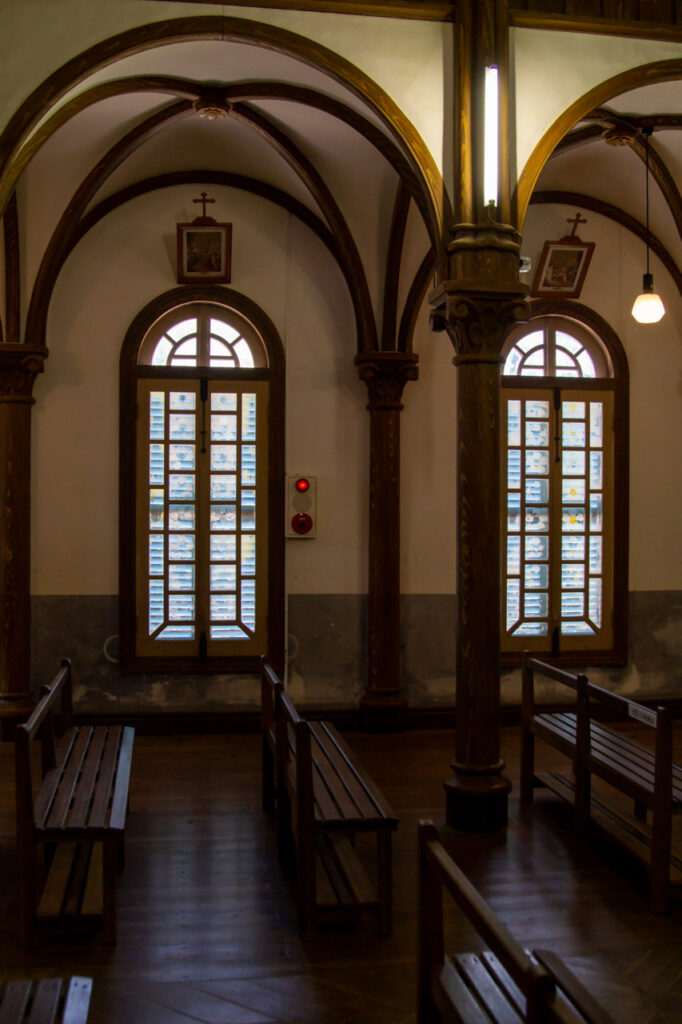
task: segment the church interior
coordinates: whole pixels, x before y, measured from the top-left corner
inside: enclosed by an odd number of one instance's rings
[[[525,950],[553,950],[603,1009],[573,1020],[646,1024],[682,1020],[679,943],[682,872],[682,738],[676,722],[682,703],[682,6],[667,0],[453,0],[4,0],[0,7],[0,768],[0,1002],[9,979],[91,977],[90,1022],[139,1024],[441,1020],[429,997],[417,1007],[426,936],[419,821],[433,820],[445,849]],[[65,677],[72,678],[75,731],[118,744],[108,813],[127,819],[125,864],[115,872],[110,830],[97,832],[106,929],[55,922],[28,937],[25,901],[38,827],[23,823],[21,738]],[[284,850],[283,819],[303,822],[302,768],[308,741],[317,776],[389,806],[374,848],[369,824],[347,844],[379,874],[378,927],[366,913],[312,924],[316,891],[305,905],[302,833]],[[595,797],[630,815],[632,770],[620,791],[613,779],[643,747],[652,801],[636,790],[631,831],[646,827],[652,862],[642,865],[591,821],[589,842],[579,833]],[[486,948],[466,916],[447,903],[443,928],[450,953]],[[316,859],[334,846],[315,790]],[[594,750],[615,733],[626,750],[605,770]],[[71,781],[97,794],[105,770],[80,769]],[[664,813],[664,882],[658,890],[657,815]],[[67,770],[59,752],[37,787]],[[568,707],[571,736],[549,735]],[[599,698],[585,749],[581,722]],[[572,778],[550,788],[547,773],[572,770]],[[43,827],[48,867],[59,844]],[[537,715],[526,685],[534,663]],[[266,699],[267,666],[279,683]]]

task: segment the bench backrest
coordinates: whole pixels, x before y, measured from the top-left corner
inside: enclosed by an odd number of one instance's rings
[[[31,741],[39,738],[41,746],[41,773],[43,778],[57,767],[56,735],[72,727],[73,707],[70,659],[64,658],[51,684],[42,686],[40,699],[27,721],[16,726],[15,735],[15,775],[17,830],[20,836],[24,836],[33,829],[33,811],[34,787],[32,774]]]
[[[420,821],[419,826],[418,962],[418,996],[420,1008],[429,1005],[431,997],[431,986],[434,975],[445,963],[442,892],[445,888],[490,948],[498,957],[524,996],[530,1013],[529,1020],[539,1020],[538,1008],[554,990],[553,983],[547,972],[535,964],[507,929],[496,917],[475,888],[440,843],[437,830],[431,821]],[[420,1023],[428,1018],[422,1011],[418,1016]]]
[[[276,701],[278,693],[284,690],[282,681],[264,656],[261,660],[261,732],[264,736],[274,728]]]
[[[554,1024],[614,1024],[608,1016],[588,994],[585,999],[586,1006],[580,1003],[580,996],[584,991],[566,968],[562,970],[563,979],[557,978],[527,953],[498,918],[466,876],[440,843],[437,830],[431,821],[420,821],[418,830],[419,854],[418,927],[418,1023],[424,1024],[432,1018],[428,1008],[432,1005],[432,986],[445,962],[442,891],[446,889],[526,998],[526,1013],[522,1020],[536,1024],[547,1022]],[[451,1016],[445,1019],[464,1020],[461,1012],[453,1001]],[[557,981],[576,1011],[557,992]],[[441,991],[441,997],[448,999],[447,984]]]

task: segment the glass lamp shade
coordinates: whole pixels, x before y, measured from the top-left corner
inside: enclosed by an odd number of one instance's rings
[[[648,324],[659,322],[665,313],[665,308],[661,299],[653,290],[653,275],[645,274],[643,278],[643,290],[636,298],[631,311],[634,319],[639,323]]]

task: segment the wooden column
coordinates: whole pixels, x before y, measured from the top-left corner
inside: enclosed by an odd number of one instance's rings
[[[367,384],[369,393],[370,429],[369,603],[369,670],[367,683],[361,706],[364,727],[371,731],[395,731],[404,728],[407,701],[400,684],[400,417],[402,393],[406,382],[418,377],[417,354],[389,351],[377,351],[356,356],[359,375]]]
[[[30,677],[30,521],[31,407],[33,403],[32,390],[36,375],[42,371],[47,349],[21,344],[0,344],[0,610],[1,616],[0,649],[0,735],[8,734],[10,722],[23,719],[33,706]]]
[[[431,316],[434,329],[446,329],[454,346],[457,371],[457,593],[456,724],[454,774],[445,784],[447,823],[456,829],[491,830],[506,824],[509,782],[502,774],[499,727],[500,577],[500,412],[501,348],[511,325],[526,316],[525,289],[518,283],[518,238],[512,228],[461,226],[449,251],[456,277],[444,283],[431,298],[438,308]],[[478,267],[497,268],[488,287],[480,275],[477,285],[472,285],[472,258]]]

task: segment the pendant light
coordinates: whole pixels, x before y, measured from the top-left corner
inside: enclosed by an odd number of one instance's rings
[[[646,272],[643,276],[643,285],[642,292],[637,297],[632,308],[632,316],[638,323],[647,324],[659,322],[666,311],[659,295],[654,292],[653,279],[649,266],[649,160],[648,139],[652,132],[652,127],[648,126],[641,128],[645,138],[645,159],[646,233]]]

